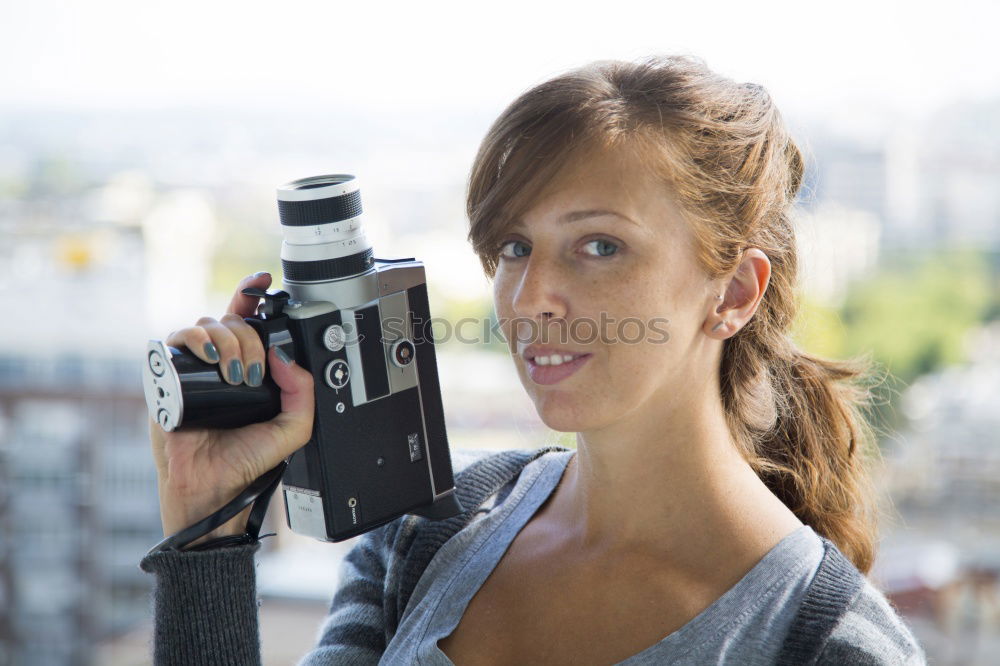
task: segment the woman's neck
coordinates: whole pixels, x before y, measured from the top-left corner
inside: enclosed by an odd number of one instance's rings
[[[630,418],[604,430],[577,434],[578,450],[569,464],[558,489],[559,501],[549,514],[560,519],[564,536],[583,552],[614,554],[623,552],[651,554],[684,568],[710,565],[705,553],[712,552],[724,560],[728,554],[753,552],[762,555],[802,523],[771,493],[740,454],[728,428],[720,400],[698,399],[697,395],[674,396],[678,398],[666,409],[638,408]]]

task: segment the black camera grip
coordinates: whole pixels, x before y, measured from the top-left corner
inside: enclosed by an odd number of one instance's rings
[[[170,362],[175,370],[180,384],[183,418],[176,430],[180,431],[204,428],[234,428],[271,419],[281,412],[280,389],[266,371],[260,386],[252,387],[243,383],[235,385],[228,383],[223,377],[220,365],[203,361],[188,350],[169,347],[171,357]],[[285,325],[286,320],[283,316],[275,320],[267,320],[251,317],[244,320],[257,331],[266,351],[270,346],[279,345],[294,358],[290,336]]]

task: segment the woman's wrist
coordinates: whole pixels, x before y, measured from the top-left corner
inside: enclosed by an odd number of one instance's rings
[[[243,535],[246,531],[246,526],[250,510],[249,507],[231,520],[213,531],[195,540],[188,544],[187,549],[204,543],[205,542],[224,537],[229,537]]]
[[[189,512],[176,512],[162,511],[161,518],[165,537],[171,536],[193,525],[214,512],[209,510],[196,514]],[[252,507],[248,507],[219,527],[191,542],[188,546],[193,546],[203,542],[221,537],[240,535],[245,532],[248,519]]]

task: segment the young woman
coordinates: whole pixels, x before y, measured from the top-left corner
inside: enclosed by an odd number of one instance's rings
[[[637,63],[601,62],[557,77],[523,94],[503,112],[484,139],[472,169],[468,193],[471,241],[494,285],[495,307],[522,383],[548,427],[576,434],[577,448],[502,453],[455,466],[465,517],[439,524],[409,515],[362,537],[342,565],[342,578],[319,640],[303,663],[473,664],[850,663],[924,663],[922,650],[883,596],[865,578],[875,554],[875,509],[865,461],[875,444],[860,415],[866,366],[820,359],[796,349],[786,333],[795,316],[797,257],[789,210],[801,183],[804,162],[765,89],[719,77],[694,58],[666,57]],[[311,376],[286,358],[268,357],[243,319],[257,304],[238,291],[226,316],[174,333],[168,340],[228,369],[229,380],[259,382],[266,365],[283,391],[283,412],[274,421],[232,431],[167,434],[151,423],[165,533],[173,533],[212,511],[310,438],[313,403]],[[158,575],[156,656],[162,660],[232,659],[234,664],[259,659],[251,545],[148,556],[141,564]],[[212,536],[242,533],[245,514]],[[267,287],[270,276],[255,276],[240,284]]]

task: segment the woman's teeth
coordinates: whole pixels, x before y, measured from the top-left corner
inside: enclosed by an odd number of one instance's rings
[[[534,362],[539,365],[560,365],[563,363],[571,361],[577,358],[577,356],[553,354],[546,356],[537,356],[534,358]]]

